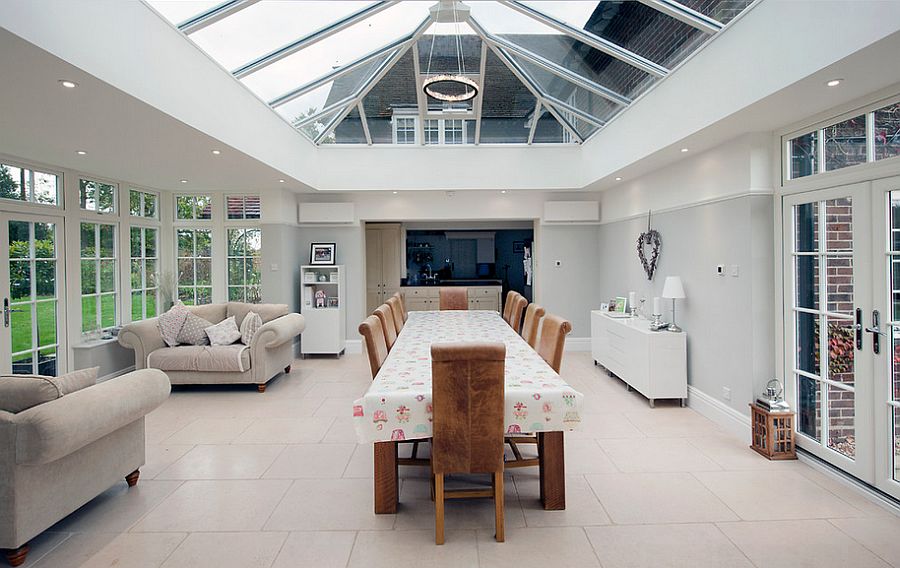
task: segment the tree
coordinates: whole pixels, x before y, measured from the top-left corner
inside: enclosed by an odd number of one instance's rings
[[[302,121],[318,112],[317,107],[310,107],[307,111],[299,114],[290,121],[292,125],[312,140],[315,140],[318,135],[326,129],[327,125],[321,118],[302,126],[298,126]],[[333,129],[322,143],[332,143],[336,140]]]
[[[0,197],[9,199],[22,200],[26,200],[25,191],[25,186],[15,179],[7,166],[0,164]]]

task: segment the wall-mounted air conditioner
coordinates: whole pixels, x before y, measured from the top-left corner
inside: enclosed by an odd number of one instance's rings
[[[355,207],[355,203],[310,203],[302,202],[298,204],[298,223],[302,225],[341,225],[356,224]]]
[[[599,201],[549,201],[544,203],[543,223],[597,223],[600,219]]]

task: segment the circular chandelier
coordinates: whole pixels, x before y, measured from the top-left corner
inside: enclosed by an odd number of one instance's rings
[[[431,76],[431,66],[437,32],[432,34],[431,44],[425,76],[422,85],[423,90],[426,95],[437,100],[450,103],[464,102],[474,99],[478,94],[479,90],[478,83],[466,75],[465,58],[463,51],[457,8],[458,0],[443,0],[436,5],[435,22],[454,23],[456,30],[454,44],[456,49],[457,73],[442,72]],[[445,2],[451,5],[452,21],[447,16],[441,18],[441,10]],[[469,8],[463,7],[465,18]]]

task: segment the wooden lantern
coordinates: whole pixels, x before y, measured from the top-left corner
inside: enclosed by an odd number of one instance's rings
[[[779,460],[796,459],[794,425],[795,412],[771,412],[755,404],[751,404],[752,443],[751,448],[762,455],[771,460]]]

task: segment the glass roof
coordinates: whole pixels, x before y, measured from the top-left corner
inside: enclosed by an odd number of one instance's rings
[[[753,0],[724,0],[488,1],[438,0],[434,2],[413,1],[147,0],[148,3],[315,145],[579,144],[603,129],[606,124],[742,12]]]

